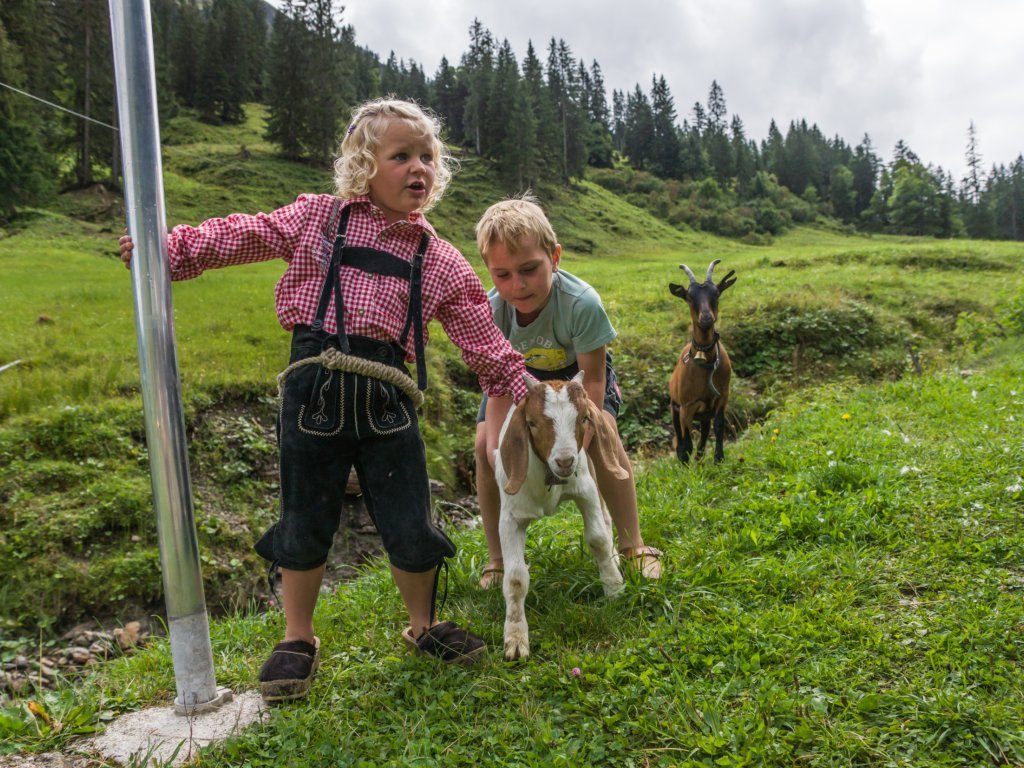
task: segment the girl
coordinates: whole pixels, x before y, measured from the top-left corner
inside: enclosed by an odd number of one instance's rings
[[[267,702],[304,697],[319,663],[319,639],[314,635],[313,615],[350,468],[356,469],[367,507],[376,524],[410,622],[402,637],[418,651],[448,661],[472,661],[486,650],[482,640],[450,621],[439,622],[435,614],[436,581],[444,560],[455,555],[455,545],[432,523],[425,455],[415,412],[426,384],[423,349],[428,340],[427,323],[436,316],[487,393],[506,408],[525,394],[523,360],[494,325],[486,292],[466,259],[449,243],[438,237],[424,215],[442,196],[451,177],[452,160],[440,138],[440,123],[415,103],[383,98],[356,107],[334,164],[336,195],[302,195],[293,203],[270,213],[231,215],[171,230],[168,249],[172,279],[189,279],[207,269],[279,258],[289,263],[275,290],[277,315],[283,328],[292,334],[291,363],[283,375],[280,427],[281,517],[255,546],[258,553],[280,569],[286,631],[259,673],[261,692]],[[128,236],[121,238],[121,258],[128,264],[133,244]],[[417,384],[408,377],[403,362],[416,360]]]

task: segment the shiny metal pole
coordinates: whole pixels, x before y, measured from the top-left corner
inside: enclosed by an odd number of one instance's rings
[[[131,267],[143,404],[166,607],[177,693],[174,709],[183,715],[216,708],[232,698],[229,690],[216,687],[189,476],[186,438],[175,347],[170,284],[150,8],[148,0],[109,0],[128,226],[135,245]]]

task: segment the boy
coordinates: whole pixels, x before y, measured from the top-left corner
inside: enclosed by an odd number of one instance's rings
[[[592,402],[604,405],[602,413],[617,438],[616,418],[622,400],[607,347],[616,335],[597,293],[590,285],[560,268],[561,247],[547,218],[534,197],[525,196],[500,202],[490,207],[476,225],[477,244],[495,287],[488,294],[495,323],[514,348],[524,356],[528,372],[539,380],[571,379],[581,368],[584,372],[584,386]],[[499,582],[503,569],[498,527],[500,501],[492,464],[499,433],[510,404],[489,399],[485,393],[479,413],[475,446],[478,499],[490,557],[483,571],[479,587],[486,589]],[[660,551],[645,545],[639,527],[635,486],[631,465],[619,438],[618,443],[619,464],[630,473],[623,481],[596,467],[596,481],[614,522],[623,559],[647,578],[661,578]]]

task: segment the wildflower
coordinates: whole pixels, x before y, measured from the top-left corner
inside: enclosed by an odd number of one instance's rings
[[[842,420],[846,421],[850,420],[851,416],[849,413],[845,413],[841,416]]]
[[[582,673],[580,668],[578,667],[573,667],[571,671],[572,676],[577,678],[581,676]]]

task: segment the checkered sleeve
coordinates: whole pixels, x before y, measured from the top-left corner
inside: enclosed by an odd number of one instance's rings
[[[173,280],[184,280],[196,277],[206,270],[279,258],[290,261],[311,216],[316,216],[319,208],[324,206],[323,196],[300,195],[295,202],[269,213],[245,214],[235,213],[222,218],[211,218],[197,226],[179,225],[171,230],[168,246],[171,275]]]
[[[445,298],[438,307],[437,317],[448,336],[461,350],[463,359],[469,368],[478,375],[482,389],[492,398],[510,393],[516,403],[523,398],[527,390],[522,377],[525,372],[523,356],[513,348],[494,323],[488,297],[479,279],[463,256],[458,255],[451,267],[446,285]]]

